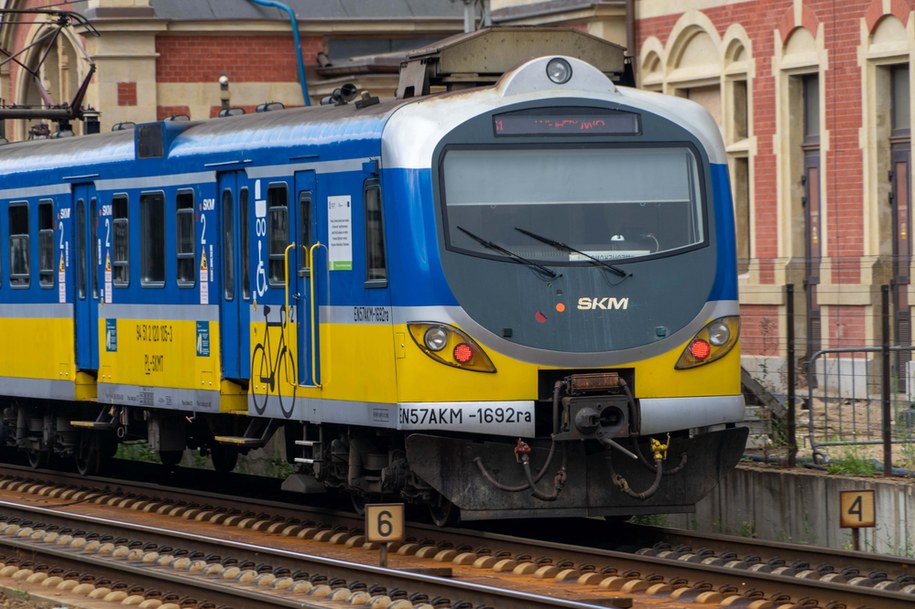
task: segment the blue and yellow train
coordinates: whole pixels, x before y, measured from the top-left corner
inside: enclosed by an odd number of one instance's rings
[[[284,486],[301,492],[345,491],[359,501],[382,498],[428,505],[435,521],[529,516],[587,516],[687,511],[737,462],[746,441],[739,376],[739,328],[733,217],[724,150],[714,121],[692,102],[615,86],[599,69],[572,57],[550,56],[527,61],[490,86],[376,103],[372,100],[193,122],[163,121],[105,134],[0,146],[0,243],[0,389],[2,445],[24,450],[36,468],[56,456],[74,457],[81,472],[94,472],[122,441],[145,439],[171,465],[190,447],[210,455],[216,469],[233,469],[238,454],[262,446],[281,430],[294,472]]]

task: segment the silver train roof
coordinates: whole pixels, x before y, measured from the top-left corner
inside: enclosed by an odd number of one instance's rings
[[[726,157],[720,130],[711,115],[697,103],[681,98],[616,86],[606,75],[589,64],[571,57],[564,57],[572,65],[573,75],[565,85],[555,85],[547,78],[546,65],[554,56],[534,59],[505,74],[494,87],[481,88],[422,98],[395,111],[386,125],[382,153],[386,167],[421,168],[430,166],[434,148],[445,134],[469,119],[507,104],[539,101],[549,99],[578,98],[601,100],[637,111],[651,112],[667,119],[693,133],[706,150],[712,163],[726,163]]]
[[[196,122],[168,123],[167,158],[182,159],[209,154],[217,155],[257,149],[306,148],[383,140],[381,153],[385,167],[428,168],[436,145],[445,134],[464,121],[509,103],[568,98],[598,99],[637,110],[652,112],[686,128],[704,145],[712,163],[726,163],[726,158],[720,132],[712,117],[698,104],[684,99],[615,86],[606,75],[585,62],[566,56],[573,68],[573,76],[566,85],[556,86],[547,79],[545,67],[551,56],[532,60],[505,74],[495,86],[412,99],[389,101],[359,109],[354,104],[290,109]],[[135,159],[135,130],[61,139],[23,142],[0,146],[0,189],[4,188],[9,176],[19,173],[60,168],[76,168],[105,163],[129,162]]]

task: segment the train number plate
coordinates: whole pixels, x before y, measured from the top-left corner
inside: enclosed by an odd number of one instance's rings
[[[530,437],[534,435],[534,403],[526,401],[515,401],[511,402],[476,402],[417,404],[399,404],[397,429],[407,430],[434,429],[454,431],[464,431],[497,435],[518,436]]]

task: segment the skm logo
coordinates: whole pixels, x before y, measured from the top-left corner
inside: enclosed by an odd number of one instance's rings
[[[628,309],[629,299],[628,297],[619,298],[611,297],[596,298],[586,297],[582,297],[578,299],[577,309],[582,310],[624,310]]]

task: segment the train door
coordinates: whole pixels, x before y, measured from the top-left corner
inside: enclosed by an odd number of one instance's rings
[[[299,322],[298,350],[299,372],[299,384],[313,386],[321,383],[319,348],[320,343],[318,326],[320,318],[319,296],[322,277],[327,278],[321,271],[324,257],[320,246],[314,245],[320,241],[317,231],[318,224],[316,183],[314,171],[304,171],[295,173],[295,194],[296,238],[299,263],[297,271],[299,290],[296,315]]]
[[[99,366],[98,326],[99,282],[99,252],[102,244],[98,240],[98,224],[99,210],[94,184],[78,184],[73,186],[72,207],[70,211],[72,218],[70,225],[74,227],[73,241],[75,248],[75,312],[76,366],[78,370],[97,370]],[[61,231],[61,246],[66,238]]]
[[[249,377],[250,336],[249,331],[251,290],[249,248],[249,208],[250,196],[244,172],[232,171],[219,174],[216,206],[219,211],[219,260],[210,262],[217,265],[215,272],[220,277],[218,302],[220,306],[220,339],[223,374],[224,378],[245,379]]]

